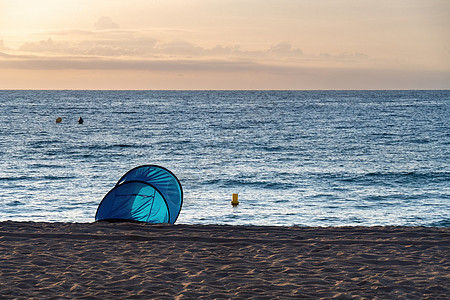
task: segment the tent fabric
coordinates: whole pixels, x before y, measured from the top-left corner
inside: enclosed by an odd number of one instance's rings
[[[169,214],[167,206],[163,196],[153,187],[147,183],[136,181],[130,181],[114,188],[104,198],[100,206],[96,216],[96,220],[130,220],[142,222],[157,223],[167,223],[169,220]]]
[[[174,223],[178,217],[182,206],[183,198],[183,193],[181,184],[175,175],[167,169],[160,166],[152,165],[143,165],[145,166],[140,166],[133,169],[128,172],[120,178],[116,186],[128,181],[143,181],[151,184],[163,194],[167,202],[167,203],[171,217],[170,218],[169,223]]]
[[[158,223],[175,223],[181,210],[183,199],[183,193],[181,184],[176,176],[168,170],[162,167],[154,165],[145,165],[134,168],[121,177],[114,188],[104,197],[99,206],[95,218],[96,221],[105,220],[125,220],[141,222]]]

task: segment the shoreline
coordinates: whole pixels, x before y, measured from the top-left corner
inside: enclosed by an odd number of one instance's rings
[[[118,223],[58,223],[3,221],[0,225],[0,298],[80,298],[99,299],[114,298],[191,299],[196,298],[213,299],[271,299],[275,298],[290,299],[349,299],[353,298],[408,299],[445,299],[450,293],[450,227],[406,227],[402,226],[348,227],[251,226]]]

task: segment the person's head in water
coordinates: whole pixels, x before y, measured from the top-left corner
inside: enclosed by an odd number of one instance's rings
[[[83,124],[84,122],[85,121],[81,118],[83,117],[79,117],[78,122],[79,124]]]

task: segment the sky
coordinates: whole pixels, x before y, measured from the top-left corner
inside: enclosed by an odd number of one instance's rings
[[[417,89],[450,89],[450,1],[444,0],[184,0],[0,0],[0,89],[82,89],[205,90],[264,90]]]

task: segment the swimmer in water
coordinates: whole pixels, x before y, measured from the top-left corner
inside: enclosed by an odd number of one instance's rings
[[[79,124],[83,124],[84,122],[85,121],[81,118],[83,117],[79,117],[78,122]]]

